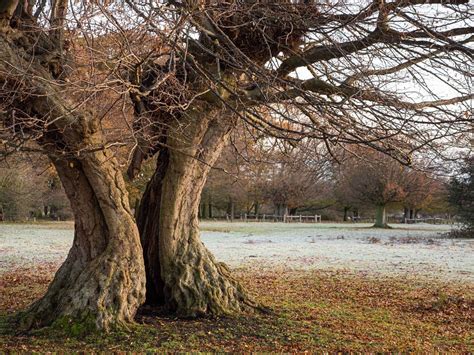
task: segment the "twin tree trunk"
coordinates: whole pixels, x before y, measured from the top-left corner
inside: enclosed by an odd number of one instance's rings
[[[8,39],[0,36],[0,83],[14,82],[19,77],[18,90],[36,93],[13,102],[38,120],[44,120],[44,136],[37,142],[45,148],[57,170],[71,204],[75,218],[75,233],[73,245],[65,261],[56,274],[45,295],[16,317],[23,330],[52,325],[69,328],[73,333],[91,332],[97,329],[106,330],[132,322],[138,308],[144,302],[146,289],[147,303],[163,303],[180,316],[221,315],[258,307],[247,295],[245,291],[231,275],[225,265],[217,262],[200,241],[197,216],[200,196],[210,168],[219,155],[233,124],[222,116],[212,120],[209,109],[194,109],[167,134],[166,149],[161,151],[156,172],[146,191],[138,218],[143,250],[140,244],[140,236],[128,204],[128,198],[121,172],[111,152],[106,149],[99,122],[87,113],[80,113],[66,100],[49,72],[36,61],[28,61],[23,49],[14,47]],[[148,278],[145,289],[145,267]]]
[[[170,128],[165,148],[160,151],[156,170],[145,191],[139,211],[137,221],[144,251],[145,266],[147,275],[147,288],[146,305],[165,305],[169,310],[182,317],[213,316],[234,313],[257,307],[239,283],[233,278],[225,265],[216,261],[213,256],[201,242],[199,233],[198,216],[201,194],[209,172],[221,152],[233,125],[228,118],[222,116],[212,117],[213,113],[203,107],[186,114],[176,127]]]

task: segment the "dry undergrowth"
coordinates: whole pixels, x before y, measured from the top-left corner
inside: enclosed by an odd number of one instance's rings
[[[236,271],[244,283],[258,299],[273,308],[274,313],[269,315],[251,314],[234,318],[181,320],[144,309],[137,318],[139,325],[129,333],[112,334],[105,336],[91,336],[84,339],[66,338],[62,335],[49,333],[30,335],[11,335],[5,334],[0,337],[0,349],[10,351],[128,350],[137,351],[153,350],[170,351],[313,351],[317,350],[394,351],[445,351],[474,352],[474,285],[458,284],[396,277],[379,279],[370,278],[344,272],[303,271],[267,271],[243,269]],[[53,265],[46,265],[32,270],[23,270],[1,275],[0,284],[0,313],[4,315],[24,308],[45,291],[55,269]]]

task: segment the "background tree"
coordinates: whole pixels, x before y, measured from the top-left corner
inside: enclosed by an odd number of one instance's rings
[[[71,213],[69,203],[56,173],[50,166],[50,162],[25,154],[18,153],[10,156],[8,159],[0,161],[0,203],[2,214],[2,219],[7,220],[21,221],[34,218],[40,218],[67,219],[71,217]]]
[[[310,141],[308,142],[301,142],[296,146],[282,142],[273,149],[272,156],[272,162],[262,185],[262,190],[267,194],[267,199],[273,203],[275,210],[275,214],[281,216],[287,214],[292,215],[296,214],[297,210],[311,207],[317,199],[321,197],[322,189],[322,179],[327,176],[329,162],[325,151],[317,142]]]
[[[405,197],[403,200],[404,213],[403,218],[403,223],[406,223],[406,219],[416,219],[420,210],[427,207],[433,199],[434,195],[440,191],[436,189],[440,186],[436,182],[435,177],[425,172],[414,169],[406,169],[405,175],[406,176],[404,184]]]
[[[67,220],[73,218],[73,216],[69,201],[61,184],[60,178],[52,167],[48,167],[47,171],[43,171],[45,188],[42,193],[42,202],[43,208],[42,217],[61,220]]]
[[[474,157],[471,156],[465,159],[458,175],[451,178],[448,187],[448,197],[449,201],[456,209],[464,228],[461,234],[462,236],[473,237],[474,235]]]
[[[356,159],[348,159],[342,164],[334,164],[333,169],[334,182],[333,187],[333,195],[336,200],[343,211],[343,220],[344,222],[349,220],[349,213],[352,209],[353,213],[353,217],[358,217],[358,210],[362,203],[357,197],[353,195],[352,187],[348,180],[351,174],[351,171],[354,171],[358,168],[355,166],[351,166],[351,164],[355,163]]]
[[[20,221],[35,216],[35,213],[40,212],[43,208],[41,199],[42,191],[47,186],[42,186],[41,179],[36,176],[36,172],[32,169],[30,165],[16,159],[8,164],[0,162],[0,213],[2,216],[0,220]]]
[[[405,181],[404,168],[401,164],[380,153],[365,151],[359,159],[353,158],[346,168],[342,168],[341,179],[339,185],[342,190],[347,194],[348,200],[357,202],[361,204],[366,204],[374,206],[376,210],[374,227],[383,228],[388,228],[386,216],[386,208],[389,204],[403,201],[406,195],[404,188]]]

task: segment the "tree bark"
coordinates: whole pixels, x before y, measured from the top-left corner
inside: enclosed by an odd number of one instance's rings
[[[377,205],[376,208],[376,214],[375,223],[373,227],[380,228],[388,228],[388,225],[386,219],[386,209],[385,205]]]
[[[120,171],[108,152],[98,152],[78,160],[52,159],[57,170],[71,204],[75,217],[75,232],[73,244],[67,258],[56,274],[45,296],[33,304],[25,313],[20,315],[21,328],[28,329],[50,325],[57,325],[63,328],[70,325],[72,332],[88,332],[98,329],[109,330],[132,322],[138,308],[144,299],[145,277],[139,237],[127,199],[127,194]]]
[[[147,278],[147,290],[152,287],[156,292],[147,294],[146,304],[164,303],[171,312],[183,317],[212,316],[235,313],[258,306],[249,297],[237,280],[232,277],[227,267],[222,263],[217,262],[200,240],[198,221],[198,214],[200,197],[210,169],[217,159],[224,145],[233,125],[223,117],[212,119],[207,118],[208,111],[200,112],[193,111],[167,138],[168,155],[168,165],[159,185],[156,178],[151,180],[145,194],[156,189],[162,191],[158,199],[155,195],[155,201],[160,204],[156,209],[150,210],[144,205],[139,212],[148,214],[147,218],[139,219],[139,229],[149,231],[142,235],[147,274],[156,272],[147,268],[156,268],[158,263],[147,262],[148,254],[159,255],[159,261],[161,280]],[[185,133],[181,127],[186,127]]]

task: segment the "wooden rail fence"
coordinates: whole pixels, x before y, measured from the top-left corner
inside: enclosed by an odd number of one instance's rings
[[[258,214],[259,215],[251,214],[242,214],[239,216],[233,218],[238,219],[245,222],[279,222],[290,223],[294,222],[303,223],[321,223],[321,215],[280,215]],[[227,216],[227,220],[232,220],[231,216]]]

